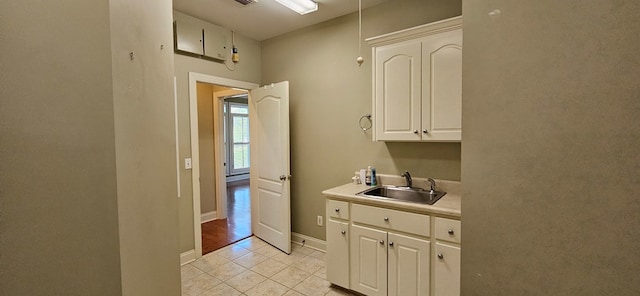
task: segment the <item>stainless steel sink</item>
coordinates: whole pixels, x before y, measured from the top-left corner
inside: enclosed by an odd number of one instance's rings
[[[356,195],[360,196],[381,198],[385,198],[400,201],[424,204],[432,205],[447,193],[446,192],[425,190],[420,188],[408,187],[379,186],[361,192]]]

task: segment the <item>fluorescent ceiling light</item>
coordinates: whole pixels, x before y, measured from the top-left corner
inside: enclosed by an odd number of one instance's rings
[[[302,15],[312,12],[317,11],[318,9],[318,4],[315,2],[311,0],[276,0],[276,1],[290,9]]]

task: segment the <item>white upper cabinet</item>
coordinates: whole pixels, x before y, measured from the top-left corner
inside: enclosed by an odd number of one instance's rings
[[[462,57],[462,17],[456,17],[368,39],[367,40],[373,47],[373,96],[374,140],[383,141],[461,141]]]

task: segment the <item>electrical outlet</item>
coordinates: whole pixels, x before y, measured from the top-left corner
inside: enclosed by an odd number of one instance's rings
[[[317,225],[319,226],[323,226],[323,216],[319,216],[321,215],[317,216]]]
[[[185,158],[184,163],[185,169],[192,169],[192,159],[190,158]]]

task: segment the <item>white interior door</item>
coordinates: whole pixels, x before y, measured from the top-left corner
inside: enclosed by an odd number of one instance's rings
[[[251,197],[252,231],[257,236],[288,254],[291,253],[290,190],[290,158],[289,125],[289,81],[285,81],[251,90],[249,96],[249,116],[251,141],[250,158],[250,187]]]

